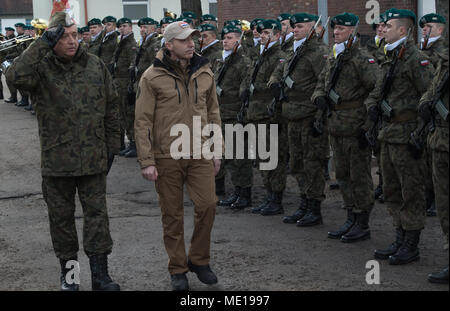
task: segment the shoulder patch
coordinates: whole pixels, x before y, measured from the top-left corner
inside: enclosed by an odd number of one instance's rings
[[[431,63],[427,60],[423,60],[421,61],[420,62],[421,66],[426,66],[430,64]]]
[[[376,63],[375,59],[371,58],[367,60],[369,61],[368,62],[371,64],[372,64]]]

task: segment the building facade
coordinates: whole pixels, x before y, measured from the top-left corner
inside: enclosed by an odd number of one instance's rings
[[[33,5],[32,0],[0,0],[0,33],[4,33],[6,27],[14,27],[15,24],[20,22],[25,24],[30,22],[33,17]]]

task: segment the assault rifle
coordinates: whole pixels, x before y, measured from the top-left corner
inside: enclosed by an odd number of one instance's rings
[[[402,59],[406,50],[406,46],[411,32],[411,28],[409,28],[407,36],[400,49],[395,54],[393,60],[389,69],[384,78],[381,90],[381,101],[378,106],[380,113],[376,121],[374,121],[365,135],[370,145],[373,147],[376,145],[377,129],[377,125],[381,120],[383,114],[387,119],[392,119],[394,112],[387,101],[391,88],[393,82],[395,77],[395,72],[397,65],[398,61]]]
[[[429,39],[431,34],[432,28],[432,27],[431,25],[428,33],[425,37],[424,40],[424,41],[422,45],[421,50],[426,50],[427,46],[428,48]]]
[[[291,89],[294,87],[294,82],[290,76],[294,70],[297,64],[304,52],[309,42],[315,35],[315,31],[320,23],[321,15],[316,23],[312,26],[306,38],[306,40],[295,52],[293,56],[290,60],[288,64],[288,68],[283,77],[280,83],[281,93],[279,98],[273,98],[273,99],[269,107],[267,108],[269,116],[272,117],[274,114],[277,104],[287,99],[284,93],[284,88],[285,86]]]
[[[356,38],[359,25],[359,19],[352,33],[350,34],[346,44],[345,45],[345,50],[338,55],[334,66],[329,78],[329,82],[326,91],[328,102],[332,102],[333,107],[340,104],[341,100],[340,96],[334,89],[338,81],[340,74],[342,70],[344,56],[350,51]],[[330,116],[330,104],[328,109],[323,111],[319,110],[316,115],[313,125],[316,131],[321,134],[323,133],[323,127],[325,116]]]
[[[237,119],[238,123],[244,124],[244,119],[245,113],[249,106],[250,100],[250,96],[253,94],[254,90],[254,84],[256,80],[258,72],[262,65],[264,60],[265,54],[267,50],[270,43],[271,43],[273,31],[275,26],[273,26],[272,29],[272,33],[270,34],[268,39],[264,47],[263,51],[256,62],[253,70],[252,75],[251,81],[249,89],[249,94],[242,104],[240,110],[237,115]]]

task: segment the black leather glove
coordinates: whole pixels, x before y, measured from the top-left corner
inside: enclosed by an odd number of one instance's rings
[[[323,96],[320,96],[315,99],[315,103],[318,109],[322,111],[324,111],[328,109],[329,105],[328,106],[328,101],[327,97]]]
[[[129,77],[130,82],[134,84],[136,81],[136,71],[135,67],[131,67],[128,69]]]
[[[432,108],[432,103],[430,102],[426,102],[422,104],[419,107],[418,111],[420,116],[424,121],[426,123],[430,122],[431,121],[433,112],[431,106]]]
[[[112,153],[108,152],[107,159],[107,176],[112,166],[114,159],[115,155]]]
[[[270,87],[272,94],[273,97],[278,101],[280,99],[281,93],[281,87],[279,83],[273,83]]]
[[[247,89],[243,91],[240,96],[241,101],[244,102],[249,98],[250,94],[250,90]]]
[[[413,159],[417,160],[421,159],[423,153],[423,149],[421,148],[417,148],[414,144],[410,143],[408,145],[409,152],[410,152]]]
[[[376,105],[373,105],[369,107],[367,112],[369,120],[373,122],[377,122],[378,119],[380,114],[380,110],[379,109]]]
[[[321,136],[323,132],[323,125],[320,121],[316,120],[313,120],[311,123],[311,135],[315,138]]]
[[[48,44],[51,49],[53,49],[64,33],[65,31],[64,27],[60,24],[56,27],[54,27],[50,29],[46,30],[42,36],[42,40]]]
[[[366,137],[366,131],[364,131],[361,127],[358,131],[357,136],[359,148],[363,150],[364,149],[366,149],[369,145],[369,143]]]

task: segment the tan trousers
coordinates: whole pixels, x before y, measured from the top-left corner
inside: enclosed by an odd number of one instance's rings
[[[164,242],[169,258],[168,269],[171,275],[188,272],[187,262],[188,258],[194,265],[208,265],[210,258],[210,237],[215,215],[216,204],[214,166],[212,160],[193,160],[183,159],[179,160],[169,159],[156,159],[156,165],[158,176],[155,186],[159,197],[162,218]],[[184,184],[194,205],[194,228],[191,240],[191,244],[188,255],[186,255],[184,239],[184,215],[183,194]]]

